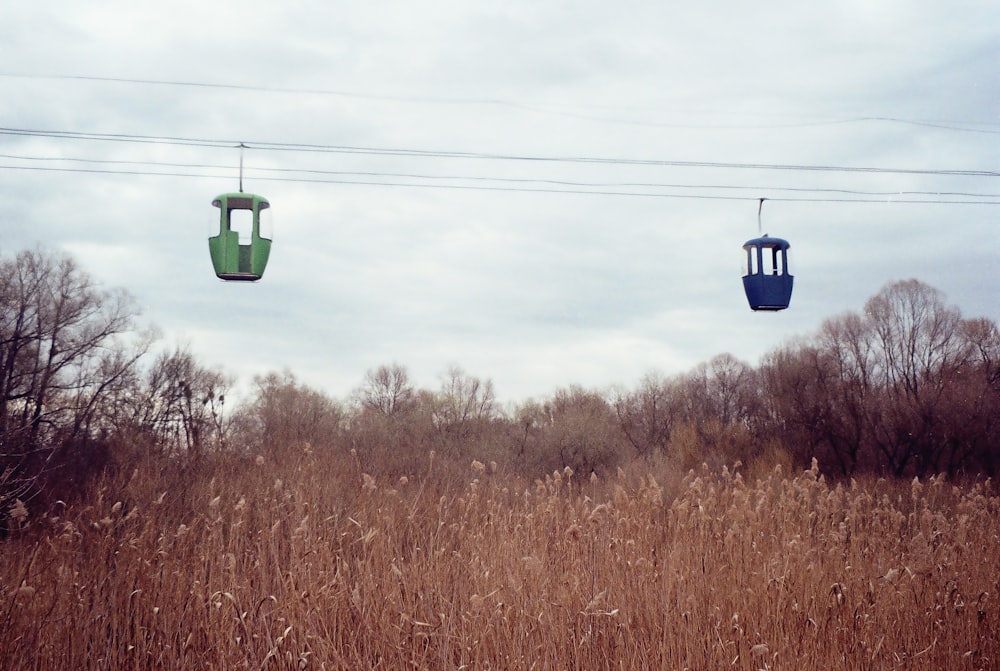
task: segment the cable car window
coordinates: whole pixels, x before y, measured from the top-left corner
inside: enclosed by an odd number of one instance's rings
[[[271,210],[266,204],[262,203],[259,213],[259,237],[269,240],[273,239],[273,220]]]
[[[780,251],[776,248],[764,249],[764,270],[765,274],[771,274],[776,275],[781,273],[781,256]]]
[[[746,250],[747,261],[744,268],[744,275],[753,275],[757,273],[757,251],[755,247],[748,247]]]
[[[251,245],[253,228],[253,214],[252,210],[234,209],[230,211],[230,230],[237,232],[239,235],[239,245]]]

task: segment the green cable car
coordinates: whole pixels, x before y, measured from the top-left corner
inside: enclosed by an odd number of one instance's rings
[[[271,245],[270,205],[266,197],[240,192],[220,195],[211,202],[213,206],[220,208],[219,233],[209,238],[209,248],[215,272],[220,279],[231,281],[256,281],[261,279],[268,261]]]

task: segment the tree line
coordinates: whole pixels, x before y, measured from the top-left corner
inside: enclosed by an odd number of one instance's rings
[[[84,494],[89,480],[111,469],[127,470],[143,459],[160,459],[181,469],[222,457],[250,463],[292,459],[302,450],[337,451],[369,473],[413,476],[432,450],[439,459],[468,464],[471,459],[531,476],[568,466],[583,474],[613,469],[636,459],[665,459],[684,469],[702,464],[808,464],[815,458],[825,472],[846,477],[858,475],[997,474],[1000,439],[1000,333],[995,323],[985,318],[967,319],[935,289],[915,279],[890,283],[860,309],[828,319],[817,332],[776,348],[755,367],[724,353],[678,376],[650,372],[632,388],[594,390],[571,385],[543,398],[503,405],[497,400],[492,382],[453,366],[442,374],[437,389],[418,388],[403,365],[392,363],[370,370],[349,398],[335,399],[300,382],[290,370],[256,377],[248,400],[229,408],[225,399],[236,382],[223,372],[203,366],[185,347],[154,351],[155,333],[140,326],[135,303],[125,290],[100,288],[70,257],[34,248],[0,260],[0,513],[19,501],[45,505]]]

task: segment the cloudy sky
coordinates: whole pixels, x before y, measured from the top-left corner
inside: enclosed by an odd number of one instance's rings
[[[184,344],[203,362],[247,381],[255,374],[288,368],[306,383],[343,398],[380,364],[401,363],[420,386],[434,388],[451,364],[493,381],[501,401],[543,397],[564,386],[634,386],[645,372],[680,373],[724,351],[751,363],[792,337],[814,333],[825,318],[859,308],[887,282],[915,277],[942,290],[965,316],[1000,317],[1000,5],[995,0],[802,2],[527,0],[199,2],[8,3],[0,29],[0,254],[40,245],[71,254],[87,272],[106,285],[127,287],[168,346]],[[270,199],[276,236],[266,276],[257,284],[221,282],[212,272],[207,243],[216,195],[238,189],[239,143],[245,143],[244,189]],[[742,289],[743,242],[758,234],[757,205],[764,196],[764,231],[790,240],[795,289],[790,310],[768,314],[749,311]]]

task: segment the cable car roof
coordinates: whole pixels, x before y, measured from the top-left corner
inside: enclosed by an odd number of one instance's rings
[[[751,247],[774,248],[782,250],[786,250],[790,248],[790,244],[788,241],[781,238],[773,237],[764,234],[764,236],[752,239],[744,243],[743,248],[745,249]]]

